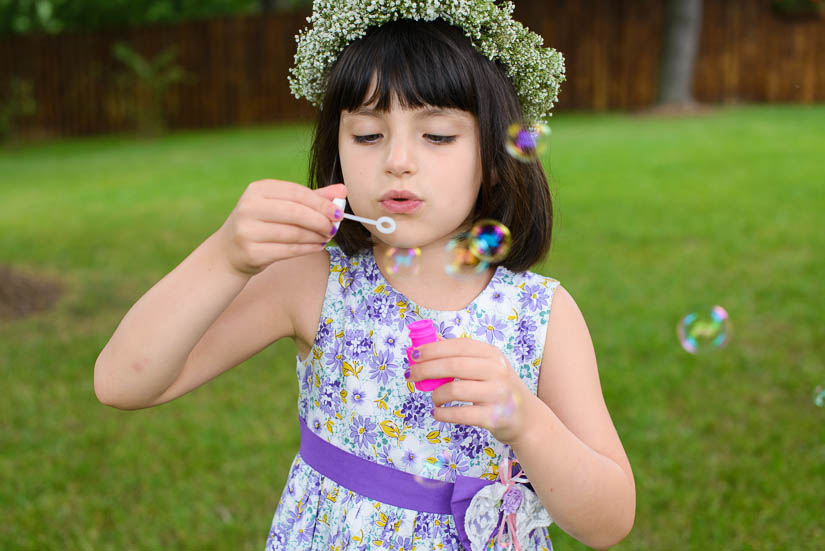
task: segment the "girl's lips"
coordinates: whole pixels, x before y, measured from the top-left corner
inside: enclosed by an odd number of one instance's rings
[[[399,214],[412,212],[418,209],[421,205],[423,201],[410,199],[401,201],[390,199],[388,199],[380,202],[381,205],[387,212]]]

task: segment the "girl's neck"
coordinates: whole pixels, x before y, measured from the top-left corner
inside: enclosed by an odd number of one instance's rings
[[[382,243],[374,244],[373,249],[375,261],[383,276],[392,287],[418,305],[434,310],[449,311],[457,311],[466,307],[487,287],[496,270],[491,267],[479,273],[458,278],[450,275],[445,271],[445,248],[450,238],[421,247],[421,255],[413,259],[413,263],[419,265],[416,275],[405,273],[392,274],[386,254],[390,247]]]

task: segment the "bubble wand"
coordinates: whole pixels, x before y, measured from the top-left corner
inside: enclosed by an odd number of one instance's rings
[[[368,224],[375,225],[378,231],[385,234],[393,233],[396,228],[396,224],[395,220],[387,216],[380,217],[376,220],[358,216],[344,212],[346,205],[346,199],[342,198],[336,198],[332,202],[340,208],[343,214],[343,218],[352,220]],[[341,222],[341,221],[335,223],[336,231]]]
[[[337,198],[332,201],[341,211],[344,219],[348,219],[376,226],[377,230],[382,233],[387,234],[393,233],[396,228],[396,224],[395,220],[387,216],[383,216],[375,220],[350,214],[345,212],[347,201],[343,198]],[[330,186],[334,183],[338,161],[337,155],[336,157],[330,177]],[[335,223],[335,230],[337,231],[342,220]]]

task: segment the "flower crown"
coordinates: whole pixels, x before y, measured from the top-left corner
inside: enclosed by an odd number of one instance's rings
[[[306,19],[312,24],[312,29],[304,29],[295,37],[298,44],[294,67],[290,69],[289,85],[296,98],[306,97],[313,105],[319,105],[323,99],[326,75],[339,55],[350,42],[364,36],[368,28],[399,19],[431,21],[440,18],[449,24],[462,29],[477,51],[493,61],[499,60],[513,84],[526,118],[533,122],[539,122],[552,115],[551,111],[557,98],[561,82],[566,80],[563,55],[554,49],[542,47],[543,38],[512,19],[513,3],[507,0],[500,8],[493,0],[314,0],[312,16]]]

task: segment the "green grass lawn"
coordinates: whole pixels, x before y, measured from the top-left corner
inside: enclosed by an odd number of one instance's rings
[[[605,398],[635,472],[638,502],[634,532],[615,549],[810,549],[825,546],[825,409],[813,405],[813,390],[825,382],[825,302],[822,297],[825,257],[825,106],[728,108],[693,118],[642,118],[629,115],[556,115],[546,166],[551,170],[556,218],[552,253],[534,270],[558,278],[578,301],[594,340]],[[309,126],[272,127],[174,134],[152,142],[110,137],[67,141],[0,152],[0,261],[21,271],[62,280],[67,291],[54,310],[0,326],[0,549],[262,549],[297,444],[295,346],[283,341],[193,393],[156,409],[128,412],[105,407],[94,398],[93,361],[130,305],[222,223],[249,182],[268,177],[304,182]],[[721,304],[730,314],[734,332],[727,349],[693,357],[680,348],[674,326],[686,312]],[[553,526],[551,533],[557,550],[585,548]]]

